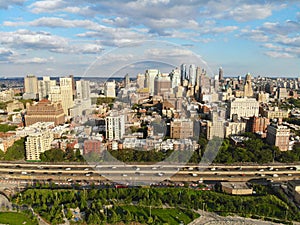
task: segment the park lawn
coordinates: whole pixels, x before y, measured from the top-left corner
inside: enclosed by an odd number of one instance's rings
[[[26,224],[27,225],[37,225],[38,223],[34,221],[31,220],[26,214],[14,212],[0,212],[0,222],[1,224],[18,225]]]
[[[163,224],[176,225],[180,224],[181,220],[184,224],[187,224],[194,220],[192,217],[196,218],[200,217],[198,216],[200,215],[190,210],[183,210],[176,208],[152,208],[151,210],[151,214],[152,218],[157,217]],[[134,206],[122,206],[121,208],[125,209],[129,211],[133,214],[136,214],[140,216],[142,215],[148,217],[149,217],[150,212],[150,208],[146,207]]]

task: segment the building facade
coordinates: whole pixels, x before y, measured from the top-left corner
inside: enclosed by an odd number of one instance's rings
[[[73,98],[73,79],[70,77],[62,77],[64,78],[60,78],[60,86],[61,98],[61,102],[65,115],[69,115],[69,109],[73,107],[74,103]]]
[[[25,145],[26,149],[26,160],[34,161],[36,160],[40,160],[40,154],[46,151],[51,149],[51,143],[53,140],[53,135],[51,131],[47,130],[41,130],[41,131],[31,134],[28,135],[26,141]]]
[[[192,121],[188,119],[173,119],[175,120],[170,123],[170,137],[173,139],[183,139],[192,138],[193,136],[193,121]]]
[[[112,116],[107,116],[105,120],[106,124],[106,139],[111,140],[118,140],[122,139],[125,132],[125,119],[124,115],[110,115]]]
[[[63,109],[61,103],[51,103],[48,99],[44,99],[33,105],[27,104],[26,109],[27,107],[27,112],[25,116],[25,126],[29,126],[37,122],[54,122],[55,125],[64,124],[65,120],[65,117]]]
[[[244,117],[249,117],[256,116],[256,118],[259,114],[259,104],[257,100],[253,98],[236,98],[229,101],[227,111],[227,118],[232,119],[235,115],[239,120],[239,118]]]
[[[268,144],[276,146],[281,150],[279,151],[287,151],[289,148],[289,144],[290,130],[288,127],[281,125],[268,125],[267,130],[267,136],[266,140]]]

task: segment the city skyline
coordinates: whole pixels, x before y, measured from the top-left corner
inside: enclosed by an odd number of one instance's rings
[[[253,76],[286,77],[299,77],[300,38],[299,34],[300,24],[299,2],[295,1],[252,1],[248,0],[232,1],[223,0],[219,1],[170,1],[166,0],[148,1],[101,1],[97,2],[85,0],[68,1],[62,0],[49,1],[13,0],[0,2],[1,20],[0,50],[1,76],[10,77],[22,77],[28,74],[34,74],[39,77],[47,75],[52,76],[63,76],[71,74],[78,76],[95,76],[108,77],[120,70],[125,76],[126,68],[130,68],[131,77],[136,75],[144,65],[140,63],[149,60],[156,64],[161,63],[168,68],[172,65],[180,66],[182,63],[199,65],[204,62],[210,69],[209,74],[218,74],[219,67],[223,67],[225,76],[243,76],[249,71]],[[104,62],[106,59],[109,63],[96,67],[94,71],[98,71],[100,66],[102,72],[95,74],[90,68],[95,65],[97,61]]]

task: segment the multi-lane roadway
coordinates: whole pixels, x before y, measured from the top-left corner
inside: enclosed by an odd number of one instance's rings
[[[259,179],[264,178],[268,180],[279,181],[285,181],[295,179],[300,179],[300,165],[272,164],[274,165],[243,165],[239,166],[235,165],[204,165],[158,164],[154,165],[140,164],[133,165],[93,164],[58,164],[36,163],[16,163],[2,162],[0,165],[0,181],[10,181],[10,180],[26,182],[45,181],[50,181],[59,184],[74,183],[91,182],[95,183],[100,182],[118,182],[135,184],[144,183],[153,183],[165,181],[178,182],[226,181],[247,181],[253,179]]]

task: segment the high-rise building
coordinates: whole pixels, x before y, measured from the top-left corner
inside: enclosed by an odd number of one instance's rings
[[[219,69],[219,77],[218,75],[219,81],[225,80],[224,79],[224,72],[221,66]]]
[[[49,98],[51,87],[56,85],[56,81],[54,80],[50,80],[50,77],[46,76],[41,80],[38,80],[38,86],[39,100],[41,100],[45,98]]]
[[[170,128],[170,137],[173,139],[181,139],[192,138],[193,136],[193,129],[194,129],[193,125],[193,121],[192,121],[189,119],[173,119],[175,120],[171,121]]]
[[[42,100],[32,105],[28,104],[26,105],[27,111],[25,117],[25,122],[26,126],[28,126],[38,122],[54,122],[55,125],[64,124],[65,120],[64,112],[62,106],[60,102],[55,103],[51,103],[49,100],[45,99]]]
[[[277,125],[271,124],[273,125],[268,125],[267,130],[267,136],[266,140],[268,144],[276,146],[281,150],[279,151],[287,151],[289,148],[289,144],[290,130],[288,127],[281,125]]]
[[[174,88],[180,85],[181,82],[180,77],[180,71],[177,67],[176,69],[173,69],[170,75],[171,79],[171,87]]]
[[[137,77],[137,88],[140,89],[144,88],[145,86],[145,74],[138,74]]]
[[[125,132],[125,116],[123,115],[117,115],[111,114],[113,115],[108,116],[105,118],[106,126],[106,139],[110,140],[118,140],[122,139]]]
[[[73,98],[73,81],[72,77],[64,77],[59,79],[60,81],[61,102],[65,115],[69,115],[69,109],[73,107],[74,103]]]
[[[104,93],[106,97],[108,97],[115,98],[116,96],[116,84],[114,80],[112,81],[107,81],[105,84],[104,89]]]
[[[253,96],[252,81],[251,82],[252,77],[249,72],[246,76],[245,80],[244,89],[244,97],[251,97]]]
[[[227,113],[227,118],[232,119],[233,119],[234,116],[237,120],[238,119],[242,117],[249,117],[256,116],[256,118],[259,114],[259,103],[256,99],[252,98],[236,98],[234,99],[233,99],[228,102]]]
[[[181,83],[183,86],[184,79],[185,81],[188,75],[187,74],[186,64],[182,64],[180,68],[181,74]]]
[[[195,86],[196,82],[196,68],[194,64],[191,64],[189,68],[189,86],[190,84],[193,88]]]
[[[61,95],[61,91],[60,86],[54,85],[56,86],[51,86],[50,89],[49,97],[48,99],[52,102],[60,102],[60,104],[62,100]]]
[[[38,80],[36,76],[32,75],[27,75],[24,79],[24,93],[25,91],[23,98],[28,99],[35,99],[37,98],[38,90]]]
[[[206,138],[209,140],[213,139],[215,137],[224,138],[225,133],[224,132],[224,123],[223,119],[219,118],[218,113],[216,112],[212,112],[211,119],[211,121],[207,121],[206,134]]]
[[[267,128],[270,123],[270,120],[268,118],[264,117],[260,117],[252,116],[252,118],[251,116],[247,122],[247,131],[253,133],[265,133],[267,132]]]
[[[170,92],[171,85],[171,81],[169,76],[167,75],[169,74],[162,74],[155,77],[154,86],[154,95],[159,95],[163,96],[165,92]]]
[[[277,98],[280,99],[286,99],[288,97],[288,93],[286,88],[282,87],[281,87],[277,89]]]
[[[129,74],[126,74],[124,78],[125,82],[125,87],[128,88],[130,84],[130,79]]]
[[[159,70],[155,69],[148,69],[150,70],[146,70],[145,75],[145,88],[146,86],[149,90],[150,96],[153,96],[154,94],[154,81],[156,76],[160,74]]]
[[[78,80],[80,81],[76,81],[76,98],[79,99],[89,99],[90,97],[90,84],[88,80]]]
[[[46,151],[51,149],[51,143],[53,140],[53,134],[50,130],[44,129],[46,130],[40,130],[39,132],[30,134],[27,136],[25,145],[26,151],[26,160],[30,160],[34,161],[36,160],[40,160],[40,154]]]
[[[76,92],[76,83],[75,82],[74,75],[69,75],[68,78],[71,78],[72,90],[73,96],[73,100],[75,98]]]

